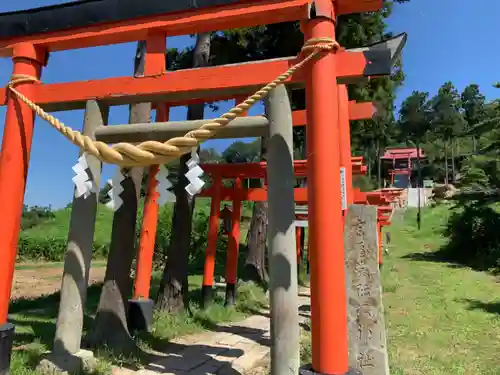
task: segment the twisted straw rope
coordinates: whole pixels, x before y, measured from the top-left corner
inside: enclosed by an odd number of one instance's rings
[[[298,70],[302,68],[305,64],[323,52],[336,51],[340,46],[336,41],[330,38],[315,38],[307,41],[301,51],[301,55],[308,53],[306,57],[251,96],[221,116],[187,133],[182,137],[172,138],[165,142],[151,141],[146,141],[136,145],[128,143],[118,143],[110,146],[104,142],[96,141],[78,131],[72,129],[56,118],[46,112],[40,107],[13,87],[18,84],[29,82],[39,82],[36,78],[27,75],[17,74],[12,76],[7,88],[40,117],[46,121],[57,130],[71,142],[85,152],[94,156],[104,163],[115,164],[124,167],[145,166],[155,164],[165,164],[181,156],[216,134],[217,130],[225,126],[260,100],[266,97],[274,88],[283,83]]]

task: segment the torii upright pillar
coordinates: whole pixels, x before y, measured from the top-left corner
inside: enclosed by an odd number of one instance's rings
[[[314,250],[311,255],[312,371],[321,374],[339,375],[348,373],[348,344],[346,290],[344,263],[344,246],[341,204],[339,196],[330,192],[335,191],[340,192],[340,172],[338,94],[336,70],[336,53],[324,53],[320,58],[311,62],[306,79],[306,103],[308,120],[307,133],[309,226],[311,246]],[[313,14],[303,27],[306,39],[326,38],[335,39],[335,20],[336,16],[333,2],[329,0],[316,0]],[[311,368],[303,371],[310,372]]]
[[[14,326],[7,322],[9,305],[20,229],[20,223],[26,184],[34,126],[34,113],[29,107],[11,94],[7,103],[7,110],[0,157],[0,205],[4,219],[0,228],[0,257],[2,264],[2,270],[0,274],[0,373],[3,374],[7,372],[10,366],[10,357],[14,335]],[[29,43],[14,44],[12,57],[13,63],[13,75],[26,75],[39,80],[42,68],[47,62],[47,52]],[[32,96],[34,82],[21,82],[15,88],[28,97]]]

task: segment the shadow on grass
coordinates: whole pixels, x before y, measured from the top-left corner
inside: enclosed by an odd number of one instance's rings
[[[488,313],[495,314],[499,314],[500,316],[500,301],[498,302],[483,302],[478,300],[470,299],[462,299],[459,301],[465,303],[468,305],[468,309],[471,310],[482,310]]]
[[[51,316],[56,317],[59,304],[60,296],[59,292],[54,293],[35,298],[19,298],[11,302],[9,308],[9,314],[25,313],[29,313],[29,315],[37,315],[37,312],[45,316]],[[90,286],[87,290],[87,301],[86,303],[89,309],[95,309],[98,305],[102,284],[103,283],[97,283]]]
[[[416,261],[429,262],[448,263],[449,268],[462,268],[469,267],[465,264],[458,263],[456,259],[446,251],[439,249],[438,251],[432,252],[412,253],[404,256],[400,258],[405,259],[410,259]]]
[[[191,334],[204,329],[215,332],[225,332],[251,340],[262,345],[269,345],[269,337],[266,337],[266,330],[256,329],[235,325],[229,326],[221,325],[220,321],[229,321],[242,318],[260,311],[267,306],[249,293],[256,293],[254,287],[242,285],[238,294],[236,308],[224,309],[224,297],[222,293],[215,296],[212,311],[199,311],[200,287],[193,288],[190,292],[190,297],[193,314],[186,313],[178,316],[168,315],[163,328],[166,337],[145,333],[138,336],[134,348],[129,348],[126,353],[116,353],[109,349],[105,348],[96,351],[96,356],[109,364],[135,370],[146,366],[146,369],[182,375],[186,370],[186,366],[211,366],[224,371],[224,374],[240,374],[231,367],[232,360],[244,354],[241,350],[228,347],[224,342],[212,345],[199,344],[185,345],[171,342],[172,337],[184,334]],[[17,328],[15,343],[16,360],[22,362],[20,367],[33,368],[38,364],[44,348],[51,348],[54,340],[59,293],[50,295],[31,300],[18,300],[12,303],[10,320]],[[96,285],[89,288],[88,311],[96,311],[101,286]],[[91,328],[94,317],[87,313],[84,324],[85,329]],[[152,354],[151,349],[167,353],[163,355]],[[176,353],[177,356],[166,357],[168,353]],[[213,359],[218,355],[225,357],[220,360]],[[160,362],[159,367],[150,363]],[[207,367],[207,372],[212,371]]]
[[[424,252],[408,254],[404,258],[420,261],[438,262],[449,263],[450,267],[455,268],[468,267],[480,271],[491,271],[500,268],[500,214],[498,204],[494,204],[488,199],[483,200],[467,201],[458,200],[442,234],[448,239],[447,243],[435,252]]]
[[[55,332],[55,323],[57,316],[60,297],[60,293],[57,292],[52,294],[32,299],[21,298],[11,302],[9,310],[9,321],[16,326],[16,334],[14,340],[14,347],[23,347],[35,342],[49,347],[53,344]],[[102,284],[94,284],[88,288],[87,299],[86,313],[84,317],[84,327],[90,327],[93,321],[92,312],[96,310],[100,295]]]
[[[200,286],[196,283],[190,283],[189,287],[190,312],[179,316],[170,316],[165,324],[166,337],[160,337],[149,334],[139,336],[136,341],[137,346],[126,353],[114,353],[106,348],[96,351],[97,356],[114,365],[132,368],[138,363],[145,364],[158,360],[172,361],[159,356],[153,358],[148,348],[163,349],[168,343],[169,351],[183,352],[184,363],[191,361],[192,352],[201,352],[202,363],[223,352],[223,357],[237,357],[242,354],[235,350],[227,351],[227,347],[212,347],[205,345],[183,345],[170,343],[171,338],[180,335],[194,333],[203,329],[219,332],[231,333],[268,346],[269,340],[263,330],[234,326],[230,327],[217,324],[222,321],[231,321],[242,319],[246,316],[260,314],[266,316],[262,310],[267,307],[256,288],[245,282],[238,286],[237,303],[234,309],[224,309],[224,290],[219,290],[214,297],[216,307],[212,316],[207,312],[201,312],[199,308],[201,296]],[[60,293],[56,293],[32,299],[21,298],[11,302],[9,320],[16,325],[16,335],[14,345],[17,349],[15,357],[23,366],[32,367],[37,364],[43,351],[53,346]],[[86,312],[84,323],[84,332],[92,327],[94,314],[98,306],[102,283],[89,286],[87,293]],[[218,251],[218,274],[224,274],[226,251]],[[152,280],[151,295],[156,295],[160,281],[157,274]],[[201,266],[194,261],[190,266],[190,275],[196,274],[195,270]],[[245,262],[245,246],[240,253],[240,266]],[[227,367],[230,362],[216,361],[216,367]],[[224,370],[225,374],[237,373],[229,367]],[[172,369],[172,373],[183,372]]]

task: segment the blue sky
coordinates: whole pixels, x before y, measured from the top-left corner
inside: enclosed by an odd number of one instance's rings
[[[390,31],[397,33],[406,31],[409,37],[403,56],[406,79],[405,86],[398,91],[398,103],[414,90],[428,91],[432,96],[443,82],[450,80],[461,90],[469,83],[478,83],[488,99],[494,99],[498,92],[490,85],[499,80],[500,54],[496,41],[500,31],[500,26],[497,19],[500,12],[500,0],[479,0],[474,4],[465,0],[411,0],[408,4],[398,5],[388,23]],[[72,167],[76,162],[78,150],[42,120],[36,120],[35,131],[25,201],[29,205],[51,205],[56,208],[62,207],[72,200],[73,188],[71,179],[73,175]],[[47,83],[132,75],[135,44],[119,45],[55,53],[51,55],[49,66],[43,71],[43,81]],[[0,1],[0,12],[22,9],[64,2],[63,0],[21,0],[14,2]],[[82,129],[83,111],[61,112],[56,116],[75,129]],[[110,124],[126,123],[128,118],[128,107],[114,107],[110,114]],[[0,85],[8,81],[12,67],[9,59],[0,59]],[[191,37],[183,36],[168,39],[168,46],[182,48],[195,41]],[[180,107],[171,110],[171,120],[185,119],[187,109]],[[205,147],[225,148],[231,141],[225,140],[205,142]],[[115,167],[105,165],[103,182],[112,175]],[[0,137],[3,132],[5,108],[0,108]],[[232,103],[221,103],[221,111],[229,109]],[[262,107],[252,109],[251,114],[262,113]],[[216,115],[207,111],[206,116]]]

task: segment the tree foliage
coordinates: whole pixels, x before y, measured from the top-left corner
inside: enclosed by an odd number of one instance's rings
[[[404,100],[399,111],[399,123],[401,132],[403,136],[414,140],[422,140],[426,134],[430,127],[431,113],[429,106],[428,97],[429,94],[425,92],[414,91],[411,95]]]
[[[432,99],[430,104],[432,108],[432,125],[433,131],[441,135],[441,136],[445,141],[449,141],[463,134],[464,126],[464,118],[461,110],[462,106],[460,95],[452,82],[445,82],[440,88],[436,96]]]
[[[475,126],[485,119],[486,114],[485,109],[485,96],[481,93],[478,84],[469,84],[464,90],[461,95],[461,101],[463,110],[463,114],[467,132],[474,132]]]
[[[250,143],[246,143],[241,141],[236,141],[230,145],[227,149],[222,152],[221,157],[226,163],[247,163],[260,161],[261,156],[260,154],[261,146],[261,142],[259,138],[255,141]]]

